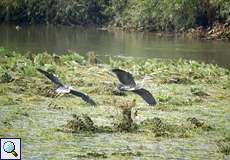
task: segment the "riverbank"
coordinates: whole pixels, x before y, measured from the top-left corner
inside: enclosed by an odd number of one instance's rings
[[[67,1],[53,0],[48,2],[44,0],[37,0],[29,2],[22,0],[18,0],[8,1],[4,0],[0,2],[0,23],[13,23],[17,25],[26,24],[59,24],[71,26],[81,25],[84,26],[96,26],[115,27],[126,30],[157,32],[183,33],[190,32],[190,37],[197,36],[194,38],[217,39],[229,39],[230,9],[230,3],[225,0],[211,0],[173,1],[169,0],[161,1],[151,1],[147,0],[141,1],[136,0],[132,1],[116,1],[112,2],[106,1]],[[227,29],[222,28],[227,26]],[[203,28],[201,34],[201,27]]]
[[[184,29],[174,32],[155,32],[155,35],[159,37],[181,37],[197,39],[206,40],[230,40],[230,23],[226,23],[224,24],[216,24],[211,27],[205,28],[202,26],[201,26],[194,28],[190,28],[186,30]],[[102,30],[113,31],[117,31],[122,30],[130,32],[137,32],[135,31],[142,32],[152,32],[147,30],[148,31],[143,30],[143,28],[138,29],[125,27],[116,27],[116,25],[109,25],[109,26],[101,28],[98,29]]]
[[[75,53],[71,53],[62,56],[52,55],[45,53],[34,55],[22,55],[2,49],[0,53],[0,113],[0,137],[22,137],[23,148],[22,152],[25,159],[31,158],[36,159],[41,158],[45,159],[50,158],[54,159],[67,158],[102,158],[106,159],[139,158],[150,159],[154,158],[223,159],[229,158],[230,150],[230,128],[229,124],[230,110],[230,70],[213,65],[184,60],[162,60],[158,59],[140,60],[129,58],[111,58],[109,64],[97,64],[92,53],[86,59]],[[110,69],[118,67],[130,71],[138,81],[142,81],[145,75],[149,77],[144,86],[156,97],[158,104],[153,107],[148,106],[140,97],[131,93],[126,96],[114,96],[112,90],[118,81]],[[52,98],[53,94],[49,90],[54,86],[45,77],[35,70],[40,67],[57,74],[67,83],[89,94],[99,104],[93,108],[84,103],[81,99],[67,95],[57,98]],[[124,113],[120,106],[128,107],[128,102],[136,100],[136,106],[130,110],[134,113],[132,126],[121,126]]]

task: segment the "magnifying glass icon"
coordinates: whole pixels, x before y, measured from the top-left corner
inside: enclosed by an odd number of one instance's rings
[[[15,146],[13,142],[9,141],[8,141],[4,143],[3,148],[5,152],[13,154],[16,158],[18,155],[15,150]]]

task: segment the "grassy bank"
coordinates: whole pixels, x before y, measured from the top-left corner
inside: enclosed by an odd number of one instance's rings
[[[179,60],[163,60],[157,59],[139,60],[123,58],[112,58],[109,64],[96,64],[92,53],[87,60],[76,53],[70,53],[60,56],[43,53],[35,55],[24,55],[0,49],[0,68],[0,137],[22,137],[24,159],[122,159],[126,158],[163,159],[171,158],[188,159],[219,159],[230,158],[230,124],[230,71],[211,64],[203,64],[195,61]],[[112,91],[118,81],[110,70],[116,67],[124,69],[133,73],[137,80],[141,81],[145,75],[150,77],[145,86],[156,97],[158,104],[153,107],[148,106],[140,97],[131,93],[126,96],[114,96]],[[87,93],[94,98],[99,106],[93,108],[74,96],[67,95],[54,99],[55,94],[49,90],[54,86],[45,77],[36,71],[37,66],[58,74],[65,81],[78,89]],[[131,109],[133,121],[131,126],[124,126],[124,113],[120,106],[128,107],[129,102],[136,98],[136,106]]]
[[[23,23],[35,24],[46,23],[72,25],[103,25],[121,28],[127,30],[152,31],[166,31],[173,32],[186,31],[191,28],[195,28],[201,26],[205,28],[211,27],[212,28],[214,24],[218,23],[223,24],[229,24],[230,20],[230,2],[226,0],[166,0],[162,1],[154,0],[145,0],[141,1],[137,0],[127,1],[117,0],[113,1],[101,0],[86,1],[78,0],[74,1],[56,0],[52,0],[48,1],[44,0],[35,0],[31,1],[19,0],[2,0],[0,3],[0,22],[13,22],[18,24]]]

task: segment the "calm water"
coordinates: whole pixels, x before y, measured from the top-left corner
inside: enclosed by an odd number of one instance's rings
[[[69,27],[63,26],[24,26],[21,30],[17,31],[14,26],[0,25],[0,46],[22,52],[28,51],[31,52],[37,52],[46,51],[60,54],[68,50],[74,50],[83,54],[89,51],[93,51],[103,59],[104,55],[109,55],[116,56],[116,55],[137,57],[146,58],[181,58],[192,59],[206,62],[207,63],[214,63],[225,67],[230,68],[230,42],[218,41],[208,41],[192,40],[181,38],[166,37],[162,38],[152,33],[138,33],[116,32],[103,31],[90,28]]]

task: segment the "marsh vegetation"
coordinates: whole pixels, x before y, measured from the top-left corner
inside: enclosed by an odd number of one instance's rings
[[[72,52],[61,56],[44,53],[30,55],[13,52],[1,48],[0,67],[0,137],[22,137],[23,155],[24,159],[125,159],[140,159],[165,159],[169,158],[176,159],[229,159],[230,115],[230,71],[216,65],[200,63],[189,60],[168,60],[158,59],[138,60],[133,58],[111,57],[108,64],[97,63],[93,54],[89,54],[88,60],[76,53]],[[141,82],[145,75],[151,78],[144,85],[156,97],[158,104],[153,107],[148,106],[141,98],[133,94],[125,96],[115,96],[112,92],[117,80],[110,70],[118,67],[130,71]],[[39,67],[59,75],[67,83],[91,95],[98,104],[97,108],[89,106],[78,98],[68,95],[57,98],[52,90],[53,84],[35,70]]]

